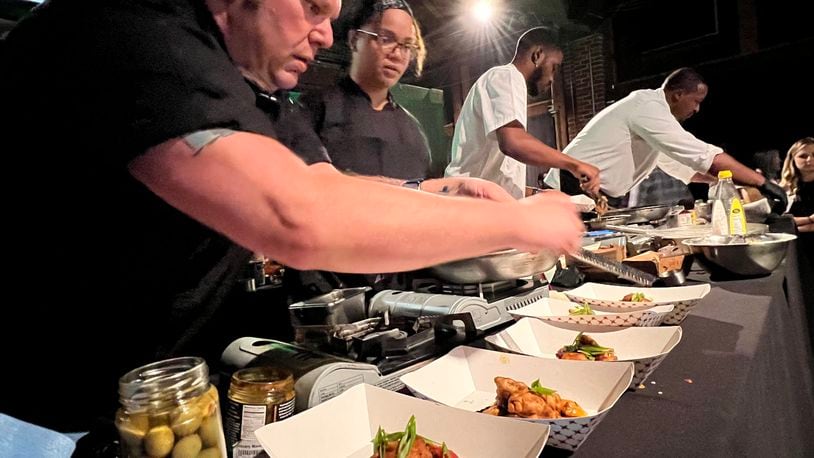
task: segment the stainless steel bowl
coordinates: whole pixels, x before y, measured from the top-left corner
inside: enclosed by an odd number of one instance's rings
[[[457,284],[473,284],[512,280],[541,273],[553,267],[556,263],[558,256],[550,250],[542,250],[536,253],[521,252],[513,249],[500,251],[477,257],[454,261],[430,267],[429,270],[440,279]]]
[[[788,244],[797,237],[795,235],[780,233],[768,233],[754,236],[747,236],[747,243],[728,243],[732,240],[727,237],[716,237],[712,236],[683,240],[683,244],[689,247],[701,266],[711,274],[724,277],[743,276],[747,277],[767,275],[777,268],[786,255]]]

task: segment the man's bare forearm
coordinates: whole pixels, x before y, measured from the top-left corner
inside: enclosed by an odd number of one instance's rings
[[[725,170],[730,170],[733,175],[733,180],[739,184],[759,187],[764,184],[765,178],[759,173],[751,169],[738,161],[733,157],[726,153],[718,153],[715,157],[709,171],[713,176],[717,176],[718,172]]]

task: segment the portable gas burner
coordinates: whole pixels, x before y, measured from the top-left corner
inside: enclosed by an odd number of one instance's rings
[[[476,285],[452,285],[432,280],[419,280],[412,283],[416,291],[383,290],[364,302],[366,289],[335,290],[328,294],[291,305],[289,309],[296,334],[296,343],[289,343],[247,337],[233,341],[222,355],[222,361],[231,368],[261,365],[282,366],[294,372],[298,411],[312,407],[339,394],[354,384],[366,383],[397,391],[405,387],[399,380],[400,375],[413,371],[457,346],[469,343],[513,319],[508,312],[549,296],[547,286],[540,281],[522,280]]]

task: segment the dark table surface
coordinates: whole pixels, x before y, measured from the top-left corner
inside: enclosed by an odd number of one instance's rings
[[[814,456],[814,359],[807,325],[814,310],[810,303],[807,307],[805,291],[814,288],[799,276],[796,247],[792,247],[784,264],[770,276],[756,279],[719,282],[712,282],[712,290],[691,312],[682,324],[683,339],[640,389],[626,392],[573,456],[585,457],[646,456]],[[546,447],[542,456],[568,456],[566,451]],[[690,278],[695,281],[710,281],[704,273],[695,270]]]

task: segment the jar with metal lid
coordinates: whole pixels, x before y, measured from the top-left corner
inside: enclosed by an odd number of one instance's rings
[[[292,373],[284,369],[264,366],[242,369],[235,372],[232,376],[227,398],[225,427],[229,454],[234,458],[267,457],[261,446],[254,436],[254,431],[267,424],[293,416],[295,403],[294,381]]]
[[[121,453],[123,458],[150,456],[155,457],[226,458],[226,449],[220,414],[217,390],[209,382],[209,372],[207,364],[201,357],[182,357],[154,363],[132,370],[119,379],[120,408],[117,413],[115,421],[121,441]]]

